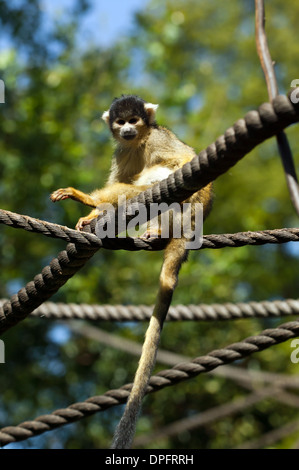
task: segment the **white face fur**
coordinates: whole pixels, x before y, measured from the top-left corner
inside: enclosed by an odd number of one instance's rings
[[[140,133],[141,128],[145,126],[143,119],[137,115],[132,115],[126,118],[119,117],[115,119],[115,120],[112,124],[112,131],[115,138],[118,139],[127,141],[134,140],[136,136]],[[159,105],[157,105],[150,103],[145,103],[144,107],[148,115],[150,125],[155,119],[155,114],[157,109]],[[103,113],[102,118],[109,126],[110,115],[109,110]]]

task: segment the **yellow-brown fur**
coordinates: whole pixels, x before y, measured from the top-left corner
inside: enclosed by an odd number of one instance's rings
[[[125,195],[127,199],[134,197],[157,182],[165,178],[195,156],[194,150],[182,142],[168,129],[158,126],[155,121],[155,112],[158,106],[147,103],[133,96],[120,98],[110,109],[103,114],[103,118],[110,126],[111,131],[117,143],[114,155],[109,178],[106,186],[87,195],[73,188],[58,189],[50,197],[54,201],[71,198],[94,208],[88,216],[79,219],[76,228],[80,230],[94,218],[99,215],[100,211],[97,206],[103,203],[109,203],[117,206],[119,194]],[[124,414],[117,428],[112,446],[114,448],[130,448],[133,439],[142,399],[145,393],[154,365],[162,327],[170,304],[181,264],[187,257],[186,240],[183,235],[182,238],[170,238],[164,253],[164,260],[160,276],[158,293],[155,308],[147,331],[139,364]],[[203,206],[203,214],[204,218],[208,215],[212,204],[212,185],[210,184],[193,195],[186,202],[190,202],[193,210],[194,204],[200,202]],[[136,112],[135,102],[139,107],[140,113]],[[130,104],[135,111],[130,112]]]

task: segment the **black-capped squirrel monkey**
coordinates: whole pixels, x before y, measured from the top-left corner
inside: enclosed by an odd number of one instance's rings
[[[79,219],[76,228],[80,230],[101,213],[99,205],[105,203],[110,203],[117,207],[119,194],[129,199],[134,197],[154,184],[166,178],[173,172],[192,159],[196,155],[193,149],[179,140],[172,132],[156,123],[155,116],[158,105],[151,104],[134,95],[124,95],[114,100],[109,110],[104,112],[102,117],[108,125],[117,144],[114,154],[109,178],[107,183],[103,189],[97,190],[88,195],[71,187],[59,189],[50,195],[53,202],[69,198],[76,200],[94,208],[88,216]],[[134,437],[136,425],[142,402],[155,363],[162,327],[170,305],[174,289],[176,285],[181,264],[187,257],[186,239],[183,234],[181,238],[170,238],[164,252],[164,259],[160,275],[159,289],[155,306],[146,334],[141,356],[133,384],[124,413],[115,432],[112,448],[130,448]],[[201,203],[203,207],[203,217],[207,217],[212,205],[212,185],[211,183],[183,202],[190,202],[192,208],[197,203]]]

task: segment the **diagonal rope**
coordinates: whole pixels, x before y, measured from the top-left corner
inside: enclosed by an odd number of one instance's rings
[[[288,340],[299,335],[299,321],[295,321],[282,324],[276,328],[264,330],[258,335],[249,337],[242,341],[230,345],[224,348],[215,350],[204,356],[199,357],[190,362],[179,364],[171,369],[161,371],[157,374],[151,377],[147,391],[149,393],[157,391],[167,386],[170,386],[196,376],[202,373],[210,371],[220,366],[246,357],[255,352],[261,351],[270,347]],[[95,396],[88,399],[83,402],[73,404],[66,408],[57,410],[50,414],[40,416],[34,420],[24,422],[17,426],[8,426],[0,430],[0,445],[4,446],[12,442],[20,441],[78,420],[111,407],[125,402],[128,397],[132,384],[127,384],[116,390],[111,390],[100,396]]]
[[[80,248],[73,244],[68,244],[65,250],[59,253],[57,257],[52,260],[50,264],[43,269],[40,274],[36,275],[33,280],[28,283],[7,301],[4,304],[0,309],[0,334],[1,334],[24,319],[35,309],[54,294],[71,277],[92,257],[96,250],[91,247]]]

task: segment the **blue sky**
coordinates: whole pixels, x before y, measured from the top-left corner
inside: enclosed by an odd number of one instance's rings
[[[141,10],[147,5],[147,0],[91,0],[92,7],[87,15],[82,19],[81,32],[80,37],[84,38],[87,42],[92,42],[104,46],[108,46],[112,42],[121,36],[127,35],[130,31],[133,25],[134,15],[137,10]],[[54,18],[58,15],[64,15],[67,11],[74,4],[74,0],[43,0],[42,5],[43,10],[50,20]]]
[[[98,45],[102,47],[107,47],[111,45],[122,37],[128,36],[132,30],[134,23],[134,17],[136,12],[144,9],[150,0],[90,0],[90,8],[87,13],[82,16],[80,27],[78,34],[78,48],[82,50],[88,49],[88,46]],[[44,19],[43,26],[46,30],[51,31],[55,20],[63,20],[68,18],[69,12],[76,4],[75,0],[40,0],[40,7],[44,14]],[[0,53],[11,47],[11,39],[4,28],[0,34]],[[18,0],[11,0],[12,4],[18,5]],[[22,58],[26,57],[26,53]],[[55,45],[53,47],[55,52]]]

